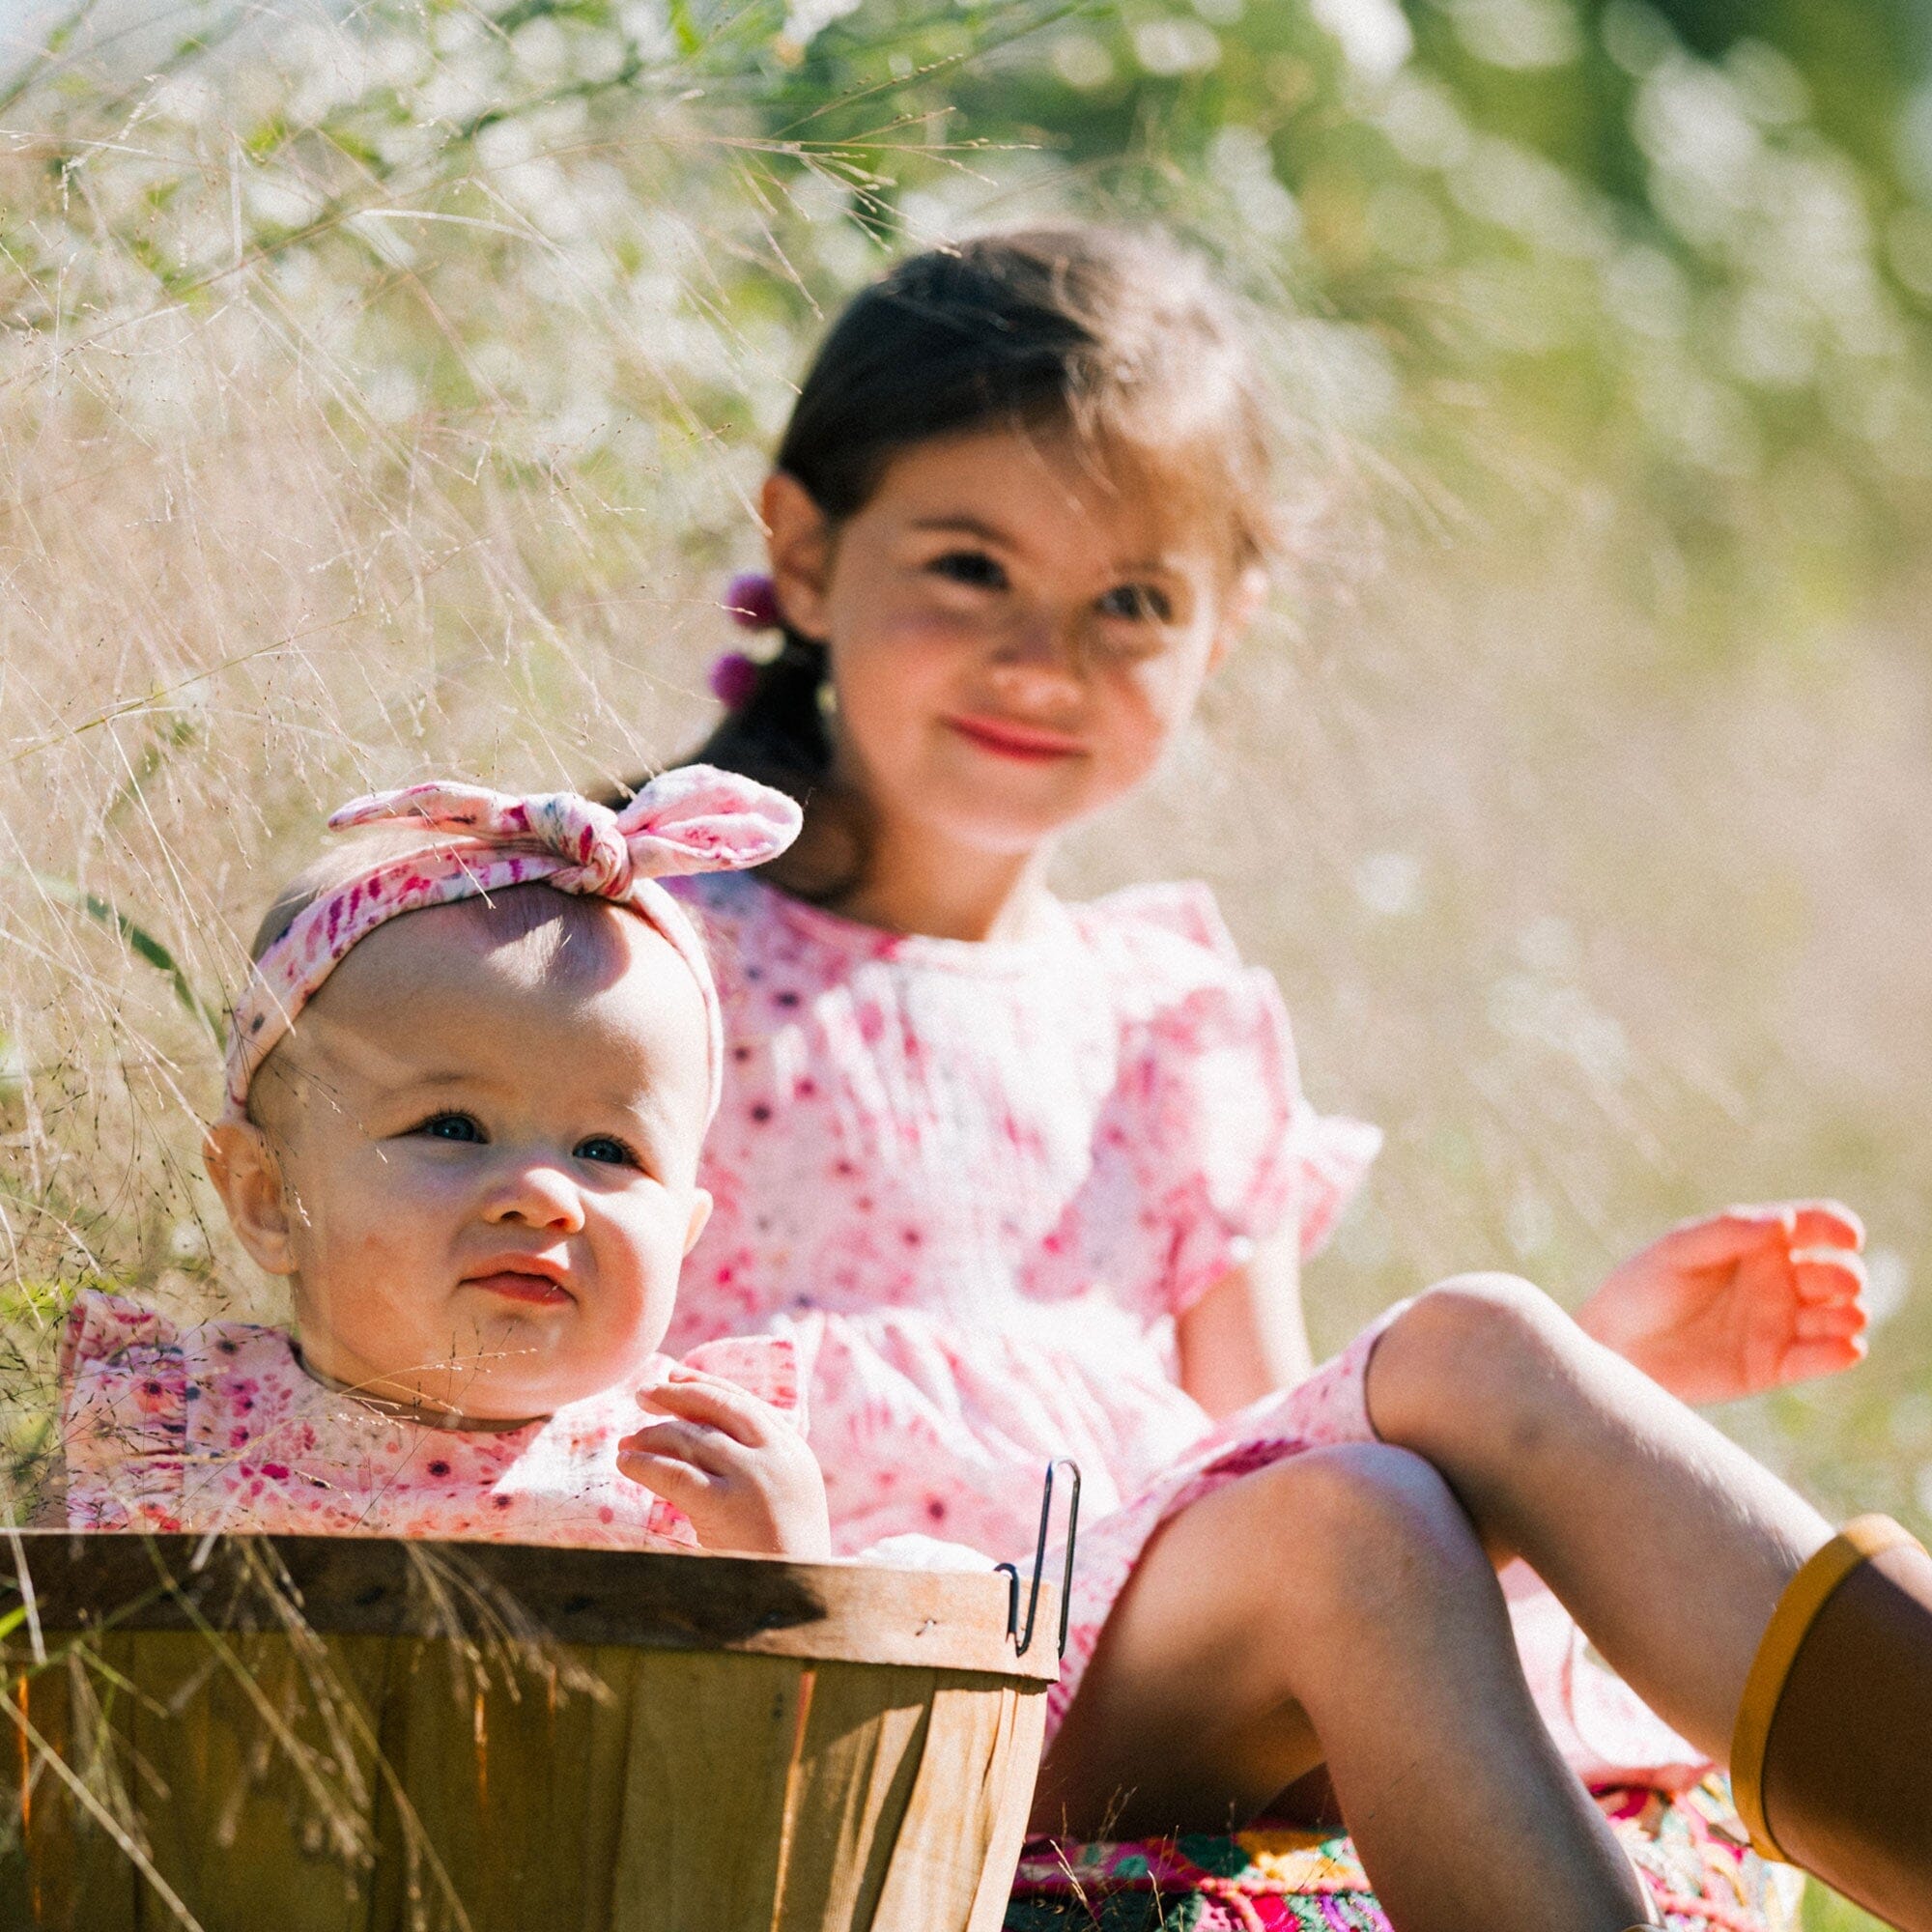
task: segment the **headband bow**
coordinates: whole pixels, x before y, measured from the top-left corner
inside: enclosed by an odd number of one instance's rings
[[[717,1108],[722,1076],[722,1027],[716,991],[698,934],[658,878],[755,867],[782,852],[797,835],[802,815],[794,801],[749,779],[702,765],[663,773],[618,811],[567,791],[523,797],[460,783],[429,782],[359,798],[331,814],[331,831],[382,823],[419,823],[443,838],[378,861],[322,894],[265,951],[234,1013],[226,1060],[227,1107],[232,1117],[243,1117],[250,1080],[310,998],[353,947],[383,923],[403,914],[530,883],[612,901],[640,915],[675,949],[698,981],[708,1020],[711,1112]]]

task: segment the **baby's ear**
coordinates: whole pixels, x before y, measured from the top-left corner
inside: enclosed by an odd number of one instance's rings
[[[687,1229],[683,1253],[688,1256],[696,1245],[710,1218],[714,1205],[714,1198],[708,1191],[698,1188],[694,1190],[692,1210]]]
[[[268,1273],[284,1277],[295,1272],[289,1202],[275,1153],[263,1130],[250,1122],[224,1120],[210,1127],[203,1144],[203,1160],[238,1236],[252,1260]]]

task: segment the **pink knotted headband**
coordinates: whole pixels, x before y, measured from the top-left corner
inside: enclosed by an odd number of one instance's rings
[[[657,878],[755,867],[781,853],[798,834],[802,814],[793,800],[752,780],[702,765],[663,773],[618,811],[567,792],[522,797],[459,783],[429,782],[356,799],[330,816],[329,829],[410,821],[450,838],[380,860],[318,895],[265,951],[233,1015],[226,1060],[227,1111],[242,1119],[253,1075],[342,957],[378,926],[403,914],[530,883],[610,900],[639,914],[673,947],[695,976],[704,1000],[709,1034],[710,1111],[716,1113],[722,1079],[722,1025],[715,986],[698,934]]]

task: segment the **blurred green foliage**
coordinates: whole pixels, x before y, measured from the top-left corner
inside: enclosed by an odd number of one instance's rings
[[[1882,1922],[1816,1884],[1808,1885],[1804,1896],[1804,1932],[1882,1932]]]
[[[288,285],[384,262],[400,282],[459,272],[588,274],[582,240],[599,233],[629,280],[571,293],[674,311],[681,329],[724,337],[724,367],[609,375],[568,412],[603,419],[608,449],[626,420],[682,414],[694,435],[743,424],[746,384],[728,346],[796,329],[882,252],[999,217],[1004,201],[1170,219],[1207,242],[1252,295],[1301,317],[1290,384],[1309,419],[1399,466],[1421,516],[1459,519],[1502,491],[1532,499],[1587,477],[1612,509],[1606,532],[1687,640],[1798,634],[1843,613],[1920,525],[1932,481],[1932,15],[1904,0],[1819,8],[1792,0],[374,0],[340,22],[206,0],[162,14],[174,43],[122,62],[90,6],[12,83],[9,121],[44,191],[5,198],[6,310],[15,327],[53,327],[55,264],[71,319],[91,271],[108,308],[131,298],[130,272],[185,304],[214,304],[243,263],[269,263]],[[474,332],[488,305],[453,299],[434,315],[401,298],[372,300],[356,325],[370,386],[390,414],[410,396],[484,411],[506,382]],[[701,232],[701,277],[688,282],[652,205]],[[639,199],[627,213],[608,193],[616,175]]]

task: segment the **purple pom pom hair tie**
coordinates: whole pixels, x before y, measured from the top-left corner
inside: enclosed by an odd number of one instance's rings
[[[782,623],[772,577],[763,573],[744,573],[733,578],[727,585],[722,606],[740,629],[753,632],[781,629]],[[712,693],[729,712],[742,708],[753,696],[761,667],[757,661],[742,651],[722,654],[709,668],[708,683]]]
[[[743,653],[734,651],[721,655],[711,666],[708,677],[709,691],[730,711],[736,711],[748,702],[756,687],[760,667],[754,660]]]
[[[738,626],[748,631],[766,631],[781,628],[782,620],[772,577],[763,573],[745,573],[732,578],[726,588],[723,606]]]

